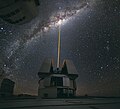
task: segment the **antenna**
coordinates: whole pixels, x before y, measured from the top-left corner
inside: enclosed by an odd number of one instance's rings
[[[61,33],[60,28],[60,24],[58,27],[58,51],[57,64],[57,68],[61,67],[60,66],[60,52],[61,44],[60,46],[61,41],[59,40],[61,40],[60,35],[61,37],[60,31]]]

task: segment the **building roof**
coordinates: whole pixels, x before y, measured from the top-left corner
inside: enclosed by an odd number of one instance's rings
[[[78,73],[72,61],[70,60],[64,60],[63,64],[63,68],[65,65],[67,68],[68,75],[69,74],[78,74]]]
[[[51,59],[45,59],[41,66],[39,71],[38,74],[40,78],[45,76],[48,75],[53,72],[53,60]]]
[[[78,73],[72,61],[70,60],[64,60],[62,69],[62,73],[64,73],[68,74],[71,78],[72,79],[74,79],[78,77]]]
[[[14,85],[15,83],[15,82],[7,78],[5,78],[4,80],[3,78],[2,84],[9,84]]]
[[[72,61],[70,60],[64,60],[62,70],[61,69],[59,73],[54,72],[57,70],[53,70],[53,60],[51,59],[45,59],[40,68],[39,73],[38,71],[38,75],[40,78],[44,78],[50,75],[51,74],[63,74],[69,76],[70,79],[76,79],[78,77],[78,73]]]

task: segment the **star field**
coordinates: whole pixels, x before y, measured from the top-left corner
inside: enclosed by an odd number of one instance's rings
[[[16,82],[15,92],[16,94],[20,93],[24,93],[37,94],[38,82],[39,79],[37,74],[39,70],[40,66],[45,58],[49,57],[50,58],[54,58],[56,64],[57,56],[57,39],[58,31],[57,26],[61,23],[61,63],[65,59],[69,59],[73,61],[79,74],[79,78],[77,80],[78,89],[77,92],[78,95],[83,95],[88,94],[88,95],[111,96],[120,96],[120,37],[119,39],[120,33],[120,9],[119,4],[120,6],[119,0],[110,1],[98,0],[46,0],[41,2],[41,6],[39,8],[39,15],[29,23],[19,26],[9,24],[0,19],[0,53],[1,51],[0,58],[3,63],[0,67],[3,67],[6,73],[6,76],[10,78]]]

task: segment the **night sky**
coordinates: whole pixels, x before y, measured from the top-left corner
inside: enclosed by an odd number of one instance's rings
[[[11,79],[16,82],[15,90],[15,94],[24,93],[33,94],[37,95],[38,85],[38,72],[42,63],[45,58],[53,58],[56,65],[57,55],[57,42],[58,30],[57,26],[59,22],[55,18],[59,19],[61,24],[61,65],[64,59],[68,59],[72,60],[78,72],[79,76],[77,80],[77,84],[78,86],[77,91],[77,95],[83,95],[88,94],[88,95],[111,96],[120,96],[120,1],[118,0],[42,0],[39,9],[39,13],[37,17],[30,22],[26,24],[22,25],[15,25],[9,24],[5,22],[0,19],[0,58],[4,64],[2,66],[5,71],[7,77]]]

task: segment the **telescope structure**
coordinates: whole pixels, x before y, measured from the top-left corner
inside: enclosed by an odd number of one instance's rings
[[[60,64],[60,52],[61,48],[60,27],[59,25],[58,38],[58,54],[57,61],[57,65],[56,69],[54,64],[53,59],[45,59],[41,66],[39,71],[38,73],[39,79],[40,77],[38,84],[39,84],[38,91],[38,96],[41,98],[62,98],[75,97],[76,95],[76,91],[77,87],[76,83],[76,79],[78,76],[77,70],[76,69],[72,61],[70,60],[65,59],[63,62],[62,67]]]

